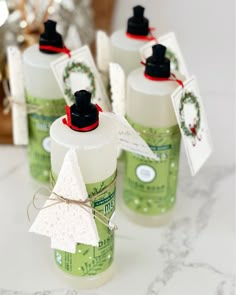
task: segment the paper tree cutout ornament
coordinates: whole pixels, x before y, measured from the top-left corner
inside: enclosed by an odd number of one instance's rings
[[[88,195],[81,172],[75,150],[69,150],[65,156],[62,167],[58,176],[57,181],[49,198],[44,205],[31,227],[29,231],[39,234],[47,236],[51,238],[51,247],[54,248],[72,253],[75,253],[77,243],[81,243],[94,246],[98,246],[99,238],[92,210],[90,203],[88,199]],[[81,205],[72,201],[86,201],[87,206]],[[64,200],[69,200],[68,202],[64,201],[62,202],[58,196],[62,196]]]

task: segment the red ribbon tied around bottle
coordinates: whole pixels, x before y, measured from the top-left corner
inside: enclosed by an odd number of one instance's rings
[[[69,48],[68,50],[68,48],[64,46],[63,48],[56,47],[49,45],[39,45],[39,47],[40,49],[54,52],[67,54],[70,59],[71,56],[71,52]]]
[[[154,27],[150,27],[149,30],[149,34],[146,36],[141,35],[137,35],[126,32],[126,36],[129,38],[138,40],[143,41],[153,41],[151,40],[157,41],[156,37],[151,33],[156,29]]]
[[[174,81],[178,83],[182,88],[184,88],[184,84],[182,80],[176,78],[178,77],[174,76],[176,75],[172,73],[171,72],[170,77],[167,78],[155,77],[149,75],[144,72],[144,74],[145,78],[146,78],[153,81]],[[146,65],[145,63],[141,61],[141,64],[145,66]]]
[[[66,106],[66,114],[67,118],[63,118],[62,121],[63,123],[72,129],[76,131],[87,132],[85,131],[90,131],[94,129],[98,126],[99,122],[99,120],[98,120],[94,123],[90,125],[85,127],[79,128],[78,127],[73,125],[71,121],[71,117],[70,106]],[[98,112],[102,112],[102,108],[98,105],[96,103],[96,107],[98,111]]]

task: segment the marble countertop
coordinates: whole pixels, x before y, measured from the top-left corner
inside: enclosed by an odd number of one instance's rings
[[[189,175],[188,166],[181,165],[180,178],[176,209],[171,223],[166,226],[158,228],[145,228],[130,223],[118,208],[117,221],[119,228],[116,239],[116,251],[115,272],[113,280],[96,290],[88,292],[88,294],[127,294],[127,289],[134,294],[164,295],[169,294],[229,294],[234,284],[233,270],[234,230],[233,225],[234,209],[232,205],[234,201],[234,197],[230,189],[233,185],[233,167],[209,167],[193,180]],[[5,146],[0,148],[0,156],[7,164],[0,178],[1,191],[0,228],[1,239],[0,250],[0,288],[23,291],[35,291],[68,288],[57,276],[54,266],[49,239],[28,233],[29,225],[26,214],[26,208],[31,199],[36,186],[28,176],[27,158],[25,148]],[[120,165],[117,197],[121,197],[121,184],[122,166]]]
[[[77,294],[104,295],[132,294],[139,295],[233,295],[235,288],[234,252],[235,248],[234,189],[235,180],[234,161],[229,154],[231,150],[222,151],[223,144],[219,132],[226,142],[230,139],[230,135],[223,130],[231,123],[217,122],[212,135],[216,151],[210,160],[195,178],[191,177],[185,156],[182,150],[176,209],[170,224],[157,228],[146,228],[130,223],[121,210],[118,202],[116,223],[120,226],[116,235],[115,270],[113,279],[101,287],[93,290],[85,291],[67,291],[71,288],[58,276],[54,263],[49,239],[36,235],[27,233],[30,225],[27,219],[26,208],[38,186],[33,182],[28,173],[27,153],[25,147],[0,146],[0,196],[1,200],[0,213],[0,294],[11,294],[10,290],[15,290],[14,294],[31,293],[40,291],[44,294],[73,295]],[[122,167],[120,163],[119,167],[117,197],[119,200],[122,192]],[[220,110],[227,112],[233,107],[229,104]],[[208,109],[214,103],[214,99],[208,99]],[[209,117],[211,127],[213,120],[214,116],[213,112]],[[224,153],[225,161],[219,156]]]

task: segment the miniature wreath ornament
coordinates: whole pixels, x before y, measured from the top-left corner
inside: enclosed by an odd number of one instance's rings
[[[70,100],[72,103],[74,100],[74,95],[71,88],[70,81],[70,74],[73,73],[79,73],[87,75],[88,78],[90,83],[89,88],[88,90],[91,92],[92,96],[92,98],[95,96],[96,88],[95,78],[93,73],[90,68],[90,67],[85,64],[80,62],[76,62],[72,61],[71,63],[68,63],[64,70],[63,75],[64,93]]]
[[[191,92],[185,92],[182,96],[180,102],[179,110],[180,120],[180,126],[185,136],[190,137],[192,140],[193,147],[194,146],[196,145],[196,139],[201,140],[201,136],[199,134],[201,123],[201,119],[200,106],[196,96]],[[195,110],[195,115],[193,118],[193,122],[186,125],[185,117],[184,112],[184,106],[188,104],[192,104]]]

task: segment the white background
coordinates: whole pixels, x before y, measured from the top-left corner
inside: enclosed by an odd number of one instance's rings
[[[132,15],[132,7],[136,5],[141,5],[145,7],[145,15],[149,20],[150,25],[156,28],[157,37],[171,31],[175,32],[187,64],[190,74],[194,72],[197,76],[203,93],[212,94],[233,95],[234,67],[235,65],[234,61],[235,45],[234,41],[235,35],[234,12],[234,0],[221,1],[219,0],[180,0],[176,1],[172,0],[117,0],[117,3],[114,16],[113,27],[114,30],[126,27],[126,19]]]
[[[113,22],[113,30],[125,28],[127,20],[132,14],[132,7],[136,5],[141,5],[145,7],[145,16],[149,18],[150,26],[156,27],[156,31],[157,37],[169,32],[174,31],[182,51],[190,75],[195,74],[198,80],[200,90],[206,110],[214,147],[214,152],[210,162],[220,163],[231,162],[235,160],[235,150],[234,146],[235,140],[235,105],[234,101],[235,79],[235,4],[234,0],[221,1],[219,0],[158,0],[117,0],[116,5]],[[226,159],[225,155],[230,156]]]

